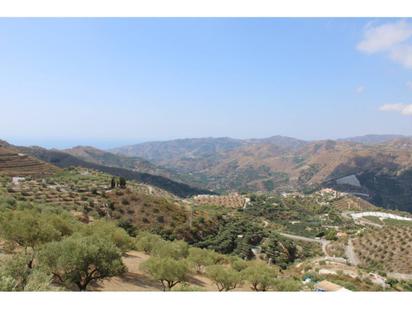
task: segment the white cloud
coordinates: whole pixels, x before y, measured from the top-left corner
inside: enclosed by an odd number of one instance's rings
[[[409,69],[412,69],[412,43],[408,40],[412,38],[412,25],[403,20],[397,22],[384,24],[377,26],[367,25],[364,32],[364,36],[361,42],[358,43],[357,48],[360,51],[367,54],[371,54],[380,52],[386,54],[391,59]]]
[[[359,85],[355,90],[357,94],[358,93],[359,94],[364,92],[365,91],[365,87],[363,85]]]
[[[399,46],[392,49],[390,53],[390,58],[395,61],[403,65],[407,68],[412,68],[412,45],[402,45],[404,46]]]
[[[402,20],[395,23],[389,23],[381,25],[374,27],[370,25],[367,26],[364,33],[364,37],[362,41],[358,43],[357,48],[361,51],[367,53],[373,53],[380,52],[388,50],[397,45],[409,39],[412,35],[412,25]]]
[[[379,109],[381,111],[387,111],[392,112],[390,111],[399,112],[403,115],[412,116],[412,104],[395,103],[393,104],[386,104],[382,105]]]

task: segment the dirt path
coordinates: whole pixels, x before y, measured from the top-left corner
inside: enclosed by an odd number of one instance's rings
[[[328,257],[329,257],[329,253],[327,251],[327,247],[330,243],[330,241],[326,240],[321,240],[322,248],[322,250],[325,256]]]
[[[353,246],[352,240],[349,237],[348,244],[345,249],[345,253],[349,263],[352,265],[356,266],[359,264],[359,260],[355,253]]]
[[[98,291],[162,291],[162,286],[158,281],[154,280],[139,269],[139,265],[151,257],[142,252],[135,251],[127,252],[127,255],[123,257],[123,263],[127,266],[128,270],[125,274],[118,276],[102,280],[101,282],[92,286],[91,290]],[[211,280],[201,275],[193,275],[188,278],[189,284],[208,291],[217,291],[217,288]],[[250,291],[249,286],[245,285],[235,289],[236,291]]]
[[[143,273],[139,268],[140,264],[145,261],[149,258],[149,256],[141,252],[132,251],[123,257],[123,262],[127,267],[129,271],[121,276],[112,277],[112,278],[105,279],[98,284],[93,287],[93,290],[102,291],[157,291],[162,289],[160,283],[152,279]]]

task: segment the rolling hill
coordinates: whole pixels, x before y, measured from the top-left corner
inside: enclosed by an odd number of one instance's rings
[[[21,152],[5,142],[0,141],[0,174],[11,176],[29,176],[38,177],[50,175],[59,169],[54,166],[55,165],[48,164],[31,156],[25,154]]]
[[[122,155],[113,154],[113,153],[88,146],[79,146],[68,149],[62,151],[80,159],[88,162],[111,167],[115,167],[132,170],[138,172],[162,176],[180,182],[184,182],[184,179],[179,174],[162,167],[156,166],[147,160],[137,157],[130,157]]]
[[[411,198],[412,186],[411,178],[412,172],[412,139],[407,137],[389,136],[371,136],[352,138],[360,143],[349,140],[325,140],[308,142],[286,137],[276,136],[271,138],[240,140],[224,138],[187,139],[164,142],[145,143],[114,149],[113,153],[138,156],[151,161],[163,167],[193,178],[192,184],[221,192],[230,191],[278,191],[309,190],[323,185],[354,193],[364,197],[381,206],[392,209],[412,210],[412,202]]]
[[[64,152],[57,150],[50,150],[39,147],[20,147],[14,146],[14,149],[20,153],[22,158],[26,157],[31,158],[32,161],[38,165],[43,166],[43,171],[51,171],[58,168],[56,167],[64,168],[72,166],[77,166],[92,169],[131,180],[135,180],[150,185],[154,186],[169,192],[179,197],[187,197],[198,194],[214,194],[210,191],[197,188],[180,182],[174,181],[165,177],[146,173],[137,172],[129,169],[107,166],[86,161],[83,160]],[[23,163],[21,168],[15,164],[13,167],[13,172],[8,173],[19,176],[25,176],[25,169],[26,169]]]
[[[369,135],[351,137],[342,139],[340,140],[359,143],[368,144],[378,144],[388,142],[395,140],[404,138],[406,136],[393,134],[382,135],[372,134],[367,134]]]

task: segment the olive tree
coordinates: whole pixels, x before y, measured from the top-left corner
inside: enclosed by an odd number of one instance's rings
[[[145,262],[140,265],[141,269],[160,282],[164,291],[169,291],[177,284],[186,280],[187,275],[189,271],[186,262],[183,260],[176,260],[170,257],[163,258],[157,257],[151,257]]]
[[[251,289],[255,291],[266,291],[270,288],[275,284],[275,278],[277,277],[278,273],[277,269],[264,263],[258,262],[253,263],[242,271],[242,276],[245,280],[251,284]]]
[[[13,256],[2,258],[0,261],[0,291],[39,291],[56,290],[51,285],[52,276],[39,269],[32,269],[28,267],[28,262],[32,257],[24,253],[19,253]]]
[[[123,273],[126,269],[121,259],[121,253],[114,243],[105,238],[101,238],[95,235],[88,236],[74,235],[57,242],[53,242],[46,244],[39,254],[39,264],[52,273],[55,279],[70,288],[75,284],[80,291],[85,291],[90,283],[108,277],[114,276]]]
[[[0,219],[0,236],[10,243],[22,247],[27,254],[31,253],[31,257],[28,261],[29,268],[32,268],[33,261],[35,253],[39,246],[45,243],[61,239],[63,236],[70,235],[73,231],[72,222],[64,216],[51,213],[43,213],[35,209],[26,209],[22,210],[7,211],[1,214]]]
[[[233,269],[240,272],[241,271],[247,268],[250,264],[250,262],[239,258],[237,257],[232,257],[231,260],[231,265]]]
[[[85,225],[81,233],[86,236],[94,235],[102,239],[106,239],[112,242],[120,249],[122,253],[124,253],[134,248],[135,246],[134,241],[133,243],[133,238],[129,236],[127,232],[123,229],[119,227],[114,223],[103,220],[99,220],[91,224]]]
[[[283,279],[278,278],[277,280],[276,278],[273,286],[274,290],[279,291],[300,291],[302,288],[302,283],[298,280],[291,278],[281,278]]]
[[[206,268],[206,274],[215,284],[219,291],[228,291],[236,288],[242,281],[241,274],[235,270],[231,268],[221,265],[213,265]]]
[[[194,266],[195,270],[197,273],[201,273],[206,266],[213,265],[215,261],[214,261],[212,253],[210,250],[193,247],[192,246],[189,250],[188,261]]]
[[[187,257],[189,253],[189,245],[185,242],[181,240],[177,240],[173,241],[165,241],[157,243],[153,248],[151,254],[155,256],[163,258],[164,257],[169,257],[175,259],[179,259]]]
[[[147,254],[151,254],[153,249],[157,246],[162,244],[166,242],[158,235],[152,234],[148,232],[139,232],[139,234],[137,235],[135,243],[137,250],[143,251]]]

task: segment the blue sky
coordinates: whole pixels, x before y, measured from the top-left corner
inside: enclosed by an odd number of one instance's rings
[[[336,138],[367,134],[412,134],[412,21],[392,19],[156,19],[0,19],[0,139],[23,145],[33,144],[59,148],[85,144],[106,148],[143,141],[189,137],[228,136],[238,138],[265,137],[279,134],[304,139]]]

